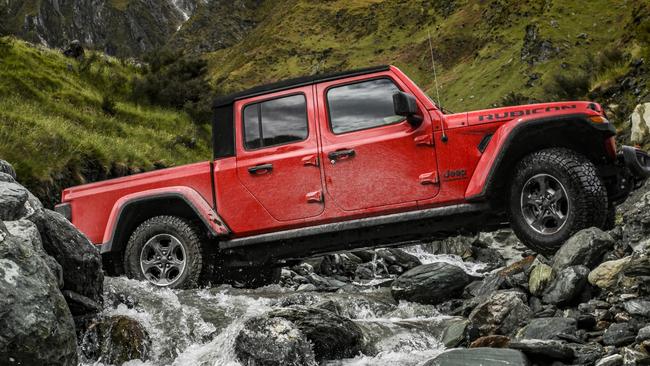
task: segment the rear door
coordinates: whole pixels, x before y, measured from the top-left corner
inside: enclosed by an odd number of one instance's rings
[[[240,181],[246,188],[277,221],[290,221],[316,216],[323,211],[322,189],[318,155],[318,138],[316,133],[314,99],[312,85],[301,88],[242,100],[235,104],[237,129],[237,174]]]
[[[433,145],[431,120],[427,113],[422,113],[425,121],[415,128],[402,117],[394,115],[392,97],[399,90],[409,92],[402,83],[386,73],[371,79],[364,77],[322,83],[317,86],[322,144],[322,157],[326,190],[340,208],[350,211],[393,205],[416,205],[417,201],[434,197],[439,190],[435,151]],[[423,112],[423,105],[418,105]]]

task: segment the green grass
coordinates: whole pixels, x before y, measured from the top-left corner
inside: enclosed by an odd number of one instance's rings
[[[131,79],[139,77],[137,68],[99,54],[87,55],[87,62],[79,62],[64,57],[55,51],[38,47],[9,38],[1,38],[0,43],[0,151],[0,158],[10,161],[16,169],[21,180],[50,202],[49,189],[130,172],[148,170],[162,166],[170,166],[209,159],[207,128],[195,126],[185,113],[148,106],[141,106],[128,102]],[[100,108],[105,95],[115,100],[115,115],[108,114]],[[198,144],[191,149],[182,142],[197,138]]]

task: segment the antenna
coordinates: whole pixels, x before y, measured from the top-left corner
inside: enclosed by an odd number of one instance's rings
[[[432,67],[434,75],[434,80],[436,93],[437,101],[438,106],[444,114],[444,111],[440,101],[439,87],[438,85],[436,69],[435,65],[435,61],[430,30],[428,30],[428,39],[430,50],[432,63]],[[447,142],[448,138],[445,131],[444,121],[442,119],[440,122],[441,124],[442,136],[441,138],[443,142]]]

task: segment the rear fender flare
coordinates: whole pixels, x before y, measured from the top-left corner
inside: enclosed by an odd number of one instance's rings
[[[131,205],[140,204],[144,204],[158,200],[169,198],[179,199],[185,202],[194,212],[196,216],[204,225],[209,234],[213,237],[223,236],[229,234],[230,230],[218,214],[202,196],[195,190],[188,187],[178,186],[174,186],[138,192],[126,195],[117,200],[112,209],[104,232],[101,249],[102,253],[106,253],[112,251],[115,239],[120,229],[125,223],[121,222],[124,214]]]
[[[491,193],[506,166],[510,163],[537,149],[552,147],[564,147],[573,148],[593,159],[598,156],[606,155],[604,140],[616,134],[614,126],[610,123],[593,123],[583,114],[565,115],[541,118],[522,118],[506,122],[496,130],[481,157],[472,176],[465,192],[465,198],[469,201],[476,201],[484,199]],[[529,140],[531,135],[540,136],[534,141]]]

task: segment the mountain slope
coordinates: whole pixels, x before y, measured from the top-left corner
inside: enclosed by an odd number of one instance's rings
[[[209,159],[208,132],[194,125],[184,113],[152,107],[139,106],[128,102],[132,81],[140,76],[137,67],[99,54],[88,54],[85,61],[80,62],[63,57],[60,53],[9,38],[0,38],[0,157],[13,163],[22,181],[44,201],[51,204],[59,198],[61,187],[162,167]]]
[[[163,46],[169,39],[193,13],[199,0],[5,0],[0,3],[0,35],[13,34],[31,42],[45,45],[49,47],[61,47],[75,39],[81,41],[85,46],[100,50],[108,54],[120,56],[136,56]]]

